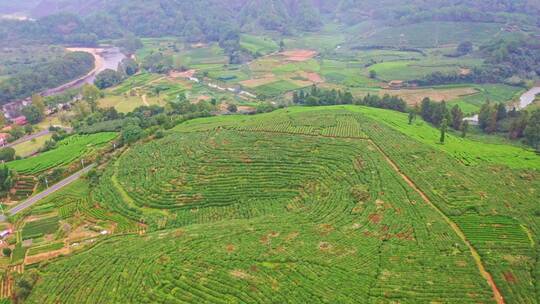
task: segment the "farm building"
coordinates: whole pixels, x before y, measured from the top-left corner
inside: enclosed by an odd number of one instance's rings
[[[13,119],[12,118],[13,123],[19,125],[19,126],[23,126],[27,124],[27,120],[25,116],[20,116],[18,117],[17,117]]]

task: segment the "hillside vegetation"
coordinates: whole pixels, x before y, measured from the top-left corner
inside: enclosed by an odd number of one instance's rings
[[[456,145],[436,147],[437,133],[430,127],[420,124],[406,127],[406,117],[389,115],[387,111],[354,106],[335,106],[322,108],[290,108],[263,115],[218,117],[193,120],[178,126],[161,139],[134,145],[108,167],[93,190],[78,194],[94,202],[94,216],[109,222],[121,221],[120,230],[139,234],[113,236],[86,251],[39,268],[41,277],[27,302],[32,303],[78,302],[91,298],[101,303],[130,302],[178,302],[221,303],[237,302],[354,303],[361,298],[376,302],[453,302],[466,303],[491,302],[499,289],[507,303],[521,303],[537,297],[534,279],[539,270],[537,264],[538,206],[532,202],[540,200],[538,171],[528,169],[512,169],[516,162],[505,163],[504,158],[483,159],[464,149],[457,151]],[[477,143],[491,153],[530,153],[522,149]],[[530,167],[539,167],[540,159],[532,154],[529,159],[521,159]],[[422,130],[416,138],[409,137],[408,127]]]

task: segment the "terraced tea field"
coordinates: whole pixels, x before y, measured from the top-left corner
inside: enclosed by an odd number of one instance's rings
[[[117,133],[102,133],[87,135],[73,135],[58,143],[58,147],[52,150],[42,153],[37,156],[25,159],[16,160],[8,164],[9,168],[14,170],[22,174],[29,174],[31,175],[39,173],[55,167],[68,164],[87,153],[88,153],[98,148],[102,147],[116,137]]]
[[[164,138],[133,146],[105,169],[98,185],[86,193],[83,206],[92,206],[88,212],[102,214],[103,220],[121,222],[136,229],[120,228],[118,232],[140,232],[110,237],[88,250],[40,267],[41,278],[28,299],[28,303],[112,303],[125,302],[150,303],[356,303],[361,299],[375,303],[397,302],[402,303],[525,303],[537,298],[538,291],[532,282],[540,270],[536,264],[539,208],[532,202],[540,200],[540,178],[537,170],[518,169],[481,160],[465,165],[459,155],[435,147],[402,131],[399,120],[379,122],[371,117],[386,115],[388,111],[337,106],[325,108],[292,108],[261,115],[205,118],[187,122],[170,131]],[[60,217],[70,218],[76,211],[78,198],[70,199],[60,199]],[[540,158],[526,159],[531,168],[539,164]],[[428,142],[432,134],[426,131],[423,135]],[[141,235],[140,226],[147,232]]]

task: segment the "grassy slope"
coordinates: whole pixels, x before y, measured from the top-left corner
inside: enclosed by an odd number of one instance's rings
[[[440,131],[419,118],[413,125],[408,125],[408,118],[407,114],[387,110],[357,106],[330,106],[323,109],[346,109],[353,112],[361,113],[382,122],[396,130],[420,142],[438,150],[445,152],[462,162],[469,165],[482,164],[491,164],[504,165],[514,168],[533,168],[540,169],[540,157],[532,150],[505,144],[496,144],[477,141],[448,134],[446,142],[444,145],[439,144]],[[321,107],[293,107],[286,110],[295,113],[314,111],[319,111]],[[235,118],[234,117],[217,118],[207,119],[214,124],[218,124],[224,121],[228,121],[233,122]],[[200,126],[201,122],[198,120],[194,122],[188,122],[181,126],[189,128],[192,123]]]
[[[540,169],[540,157],[533,151],[509,145],[485,143],[455,136],[456,135],[448,135],[444,145],[439,144],[440,131],[419,118],[414,124],[409,126],[407,114],[400,113],[393,111],[383,110],[364,107],[346,107],[351,110],[360,112],[370,117],[374,118],[411,137],[438,150],[444,151],[466,164],[488,163],[504,165],[514,168],[533,168]]]
[[[49,134],[44,136],[39,137],[34,140],[25,142],[14,146],[15,152],[16,150],[16,155],[23,157],[26,157],[31,155],[37,152],[41,148],[42,148],[46,141],[51,139],[52,136],[53,135]]]

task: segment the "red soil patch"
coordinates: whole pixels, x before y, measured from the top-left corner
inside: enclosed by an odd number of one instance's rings
[[[379,214],[377,214],[373,213],[375,214],[370,214],[368,218],[371,223],[376,224],[380,223],[382,219],[382,216]]]
[[[264,237],[263,235],[260,239],[260,243],[265,244],[265,245],[269,244],[270,240],[270,239],[266,234]]]
[[[316,56],[317,52],[316,51],[308,50],[290,50],[292,51],[287,51],[280,53],[282,56],[286,57],[286,60],[300,62],[306,61]]]
[[[236,249],[236,247],[232,244],[228,244],[226,247],[226,251],[230,253],[235,251]]]
[[[183,72],[177,71],[171,71],[169,74],[170,77],[177,78],[189,78],[194,76],[196,72],[196,70],[195,69],[191,69]]]
[[[38,255],[28,256],[25,258],[24,262],[26,265],[35,263],[56,258],[62,255],[68,255],[72,251],[68,248],[64,248],[57,250],[39,254]]]
[[[336,229],[332,225],[328,224],[322,224],[320,225],[319,226],[320,234],[324,236],[326,236]]]
[[[506,272],[503,274],[506,281],[510,283],[516,283],[517,281],[516,277],[510,272]]]
[[[324,82],[324,81],[320,75],[316,73],[306,73],[306,77],[308,78],[310,82],[316,83],[320,83]]]

